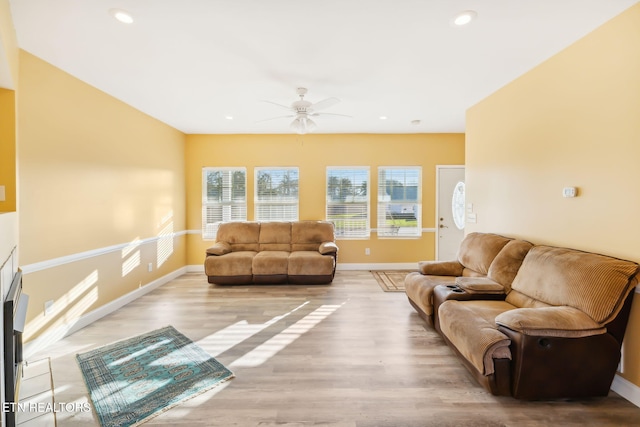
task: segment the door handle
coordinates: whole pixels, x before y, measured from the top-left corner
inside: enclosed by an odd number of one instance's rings
[[[441,225],[440,223],[439,228],[448,228],[448,227],[442,224]]]

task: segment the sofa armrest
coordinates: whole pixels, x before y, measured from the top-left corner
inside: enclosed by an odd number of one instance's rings
[[[322,243],[321,243],[318,250],[323,255],[335,253],[337,253],[338,249],[337,245],[333,242],[324,242]]]
[[[505,294],[505,290],[502,285],[487,277],[456,277],[455,283],[457,286],[470,294],[496,294],[500,295]]]
[[[219,241],[209,248],[206,251],[207,256],[212,255],[223,255],[232,251],[230,246],[229,244],[225,242]]]
[[[528,308],[520,308],[504,312],[495,317],[496,325],[501,326],[520,333],[524,335],[572,338],[584,337],[603,334],[606,333],[606,328],[596,322],[583,312],[572,307],[566,306],[554,306],[550,307]]]
[[[426,275],[449,276],[461,276],[464,268],[462,264],[457,261],[420,261],[418,264],[418,269],[421,274]]]

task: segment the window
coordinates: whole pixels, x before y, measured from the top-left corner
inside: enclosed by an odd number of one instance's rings
[[[380,167],[378,171],[378,235],[382,237],[421,237],[421,167]]]
[[[299,180],[297,167],[289,168],[255,168],[255,219],[258,221],[268,221],[272,220],[289,221],[298,221],[298,182]]]
[[[234,221],[243,221],[247,219],[246,180],[246,168],[203,168],[203,211],[202,213],[203,239],[215,239],[218,227],[221,222]]]
[[[369,214],[369,167],[327,167],[327,176],[326,220],[334,222],[336,238],[366,238],[370,237]]]

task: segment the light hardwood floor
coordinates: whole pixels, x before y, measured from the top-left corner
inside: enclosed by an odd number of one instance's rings
[[[186,274],[35,355],[34,359],[50,358],[55,401],[63,403],[88,402],[87,392],[74,357],[76,353],[170,324],[196,342],[235,373],[236,377],[225,385],[163,413],[145,424],[151,426],[297,427],[320,426],[344,427],[501,426],[613,426],[640,425],[640,409],[614,393],[605,398],[571,401],[525,402],[509,398],[492,396],[478,385],[439,336],[417,316],[403,293],[384,293],[369,272],[339,271],[333,284],[326,286],[279,286],[225,287],[209,285],[203,274]],[[92,412],[58,412],[57,426],[91,426],[99,424]]]

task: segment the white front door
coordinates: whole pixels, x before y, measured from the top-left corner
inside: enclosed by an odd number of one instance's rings
[[[436,225],[437,229],[436,250],[436,260],[455,260],[459,246],[464,236],[465,207],[464,196],[465,171],[464,166],[436,166],[437,170],[437,212]]]

